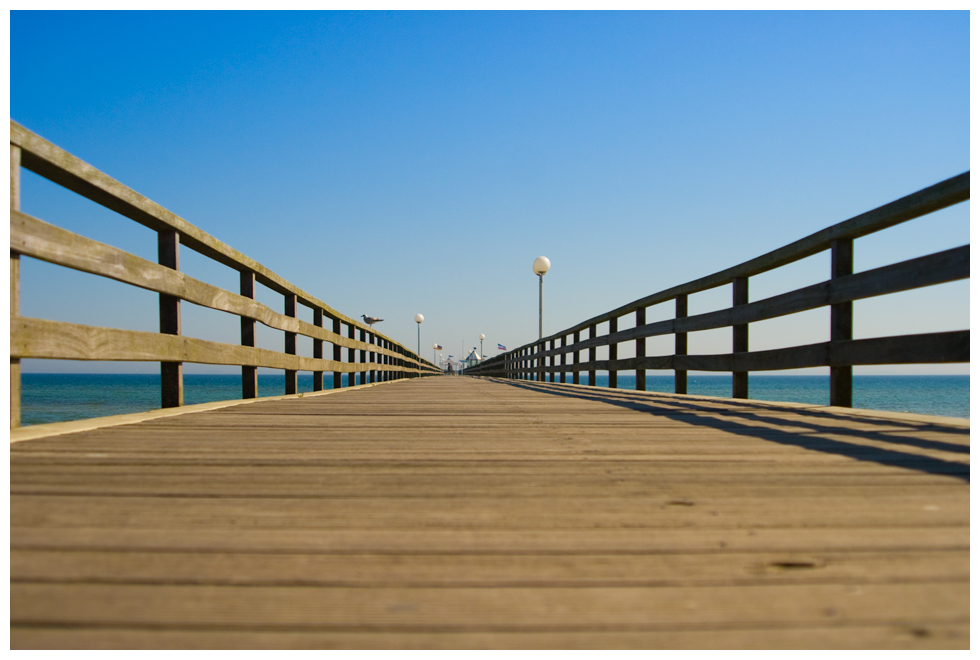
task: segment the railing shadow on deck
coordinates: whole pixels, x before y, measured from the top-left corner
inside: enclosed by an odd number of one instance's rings
[[[599,402],[661,416],[682,416],[685,423],[701,426],[771,442],[839,455],[858,460],[915,470],[931,474],[949,476],[969,482],[969,465],[891,449],[853,444],[823,436],[829,434],[932,450],[969,455],[969,446],[939,441],[895,436],[887,433],[849,428],[844,422],[854,423],[856,416],[839,414],[829,410],[811,410],[796,407],[777,410],[763,402],[723,400],[738,407],[738,411],[708,405],[696,398],[673,399],[676,403],[659,402],[653,399],[657,394],[602,388],[570,387],[564,385],[507,379],[491,379],[496,382],[527,390],[565,397]],[[969,438],[970,429],[927,423],[913,423],[917,431],[939,431]],[[859,422],[895,426],[896,420],[884,420],[861,416]],[[811,416],[831,424],[810,423],[800,420],[800,416]],[[772,425],[767,427],[739,423],[739,419]],[[788,425],[796,430],[771,428]],[[786,419],[787,412],[793,415],[793,419]],[[800,426],[809,430],[800,431]]]

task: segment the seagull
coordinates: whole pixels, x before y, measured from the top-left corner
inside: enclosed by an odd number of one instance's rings
[[[362,315],[362,319],[363,319],[365,323],[372,327],[375,324],[383,321],[384,319]]]

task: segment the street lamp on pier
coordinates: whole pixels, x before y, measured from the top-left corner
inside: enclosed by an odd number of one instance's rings
[[[543,277],[548,271],[551,265],[550,261],[547,257],[539,256],[534,261],[532,267],[533,272],[539,276],[539,339],[543,338]]]

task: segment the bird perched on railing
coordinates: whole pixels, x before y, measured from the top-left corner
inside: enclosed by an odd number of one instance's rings
[[[362,318],[366,324],[373,327],[374,324],[381,322],[384,320],[379,318],[366,316],[367,315],[362,315]]]

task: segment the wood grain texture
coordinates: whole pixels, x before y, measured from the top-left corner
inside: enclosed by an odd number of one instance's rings
[[[305,399],[271,401],[17,443],[11,447],[11,647],[20,648],[969,648],[969,425],[943,419],[534,382],[442,377]]]
[[[82,271],[102,276],[209,308],[237,315],[260,322],[271,328],[302,335],[344,347],[396,355],[395,351],[380,348],[369,343],[353,341],[336,333],[285,314],[281,314],[245,295],[239,295],[190,277],[180,272],[68,231],[19,212],[11,211],[11,249],[28,256]]]
[[[171,230],[178,232],[182,245],[236,270],[248,270],[254,272],[258,282],[281,294],[295,294],[300,304],[313,308],[319,308],[330,318],[335,318],[356,327],[365,328],[359,321],[347,317],[243,254],[218,240],[187,221],[129,188],[123,184],[15,122],[10,120],[10,145],[21,150],[21,166],[33,172],[156,231]]]
[[[122,361],[151,361],[190,362],[204,364],[238,365],[309,371],[326,370],[349,373],[361,370],[361,365],[310,358],[257,348],[209,341],[182,336],[105,328],[22,317],[11,320],[11,357],[23,358]],[[417,366],[398,368],[417,372]]]

